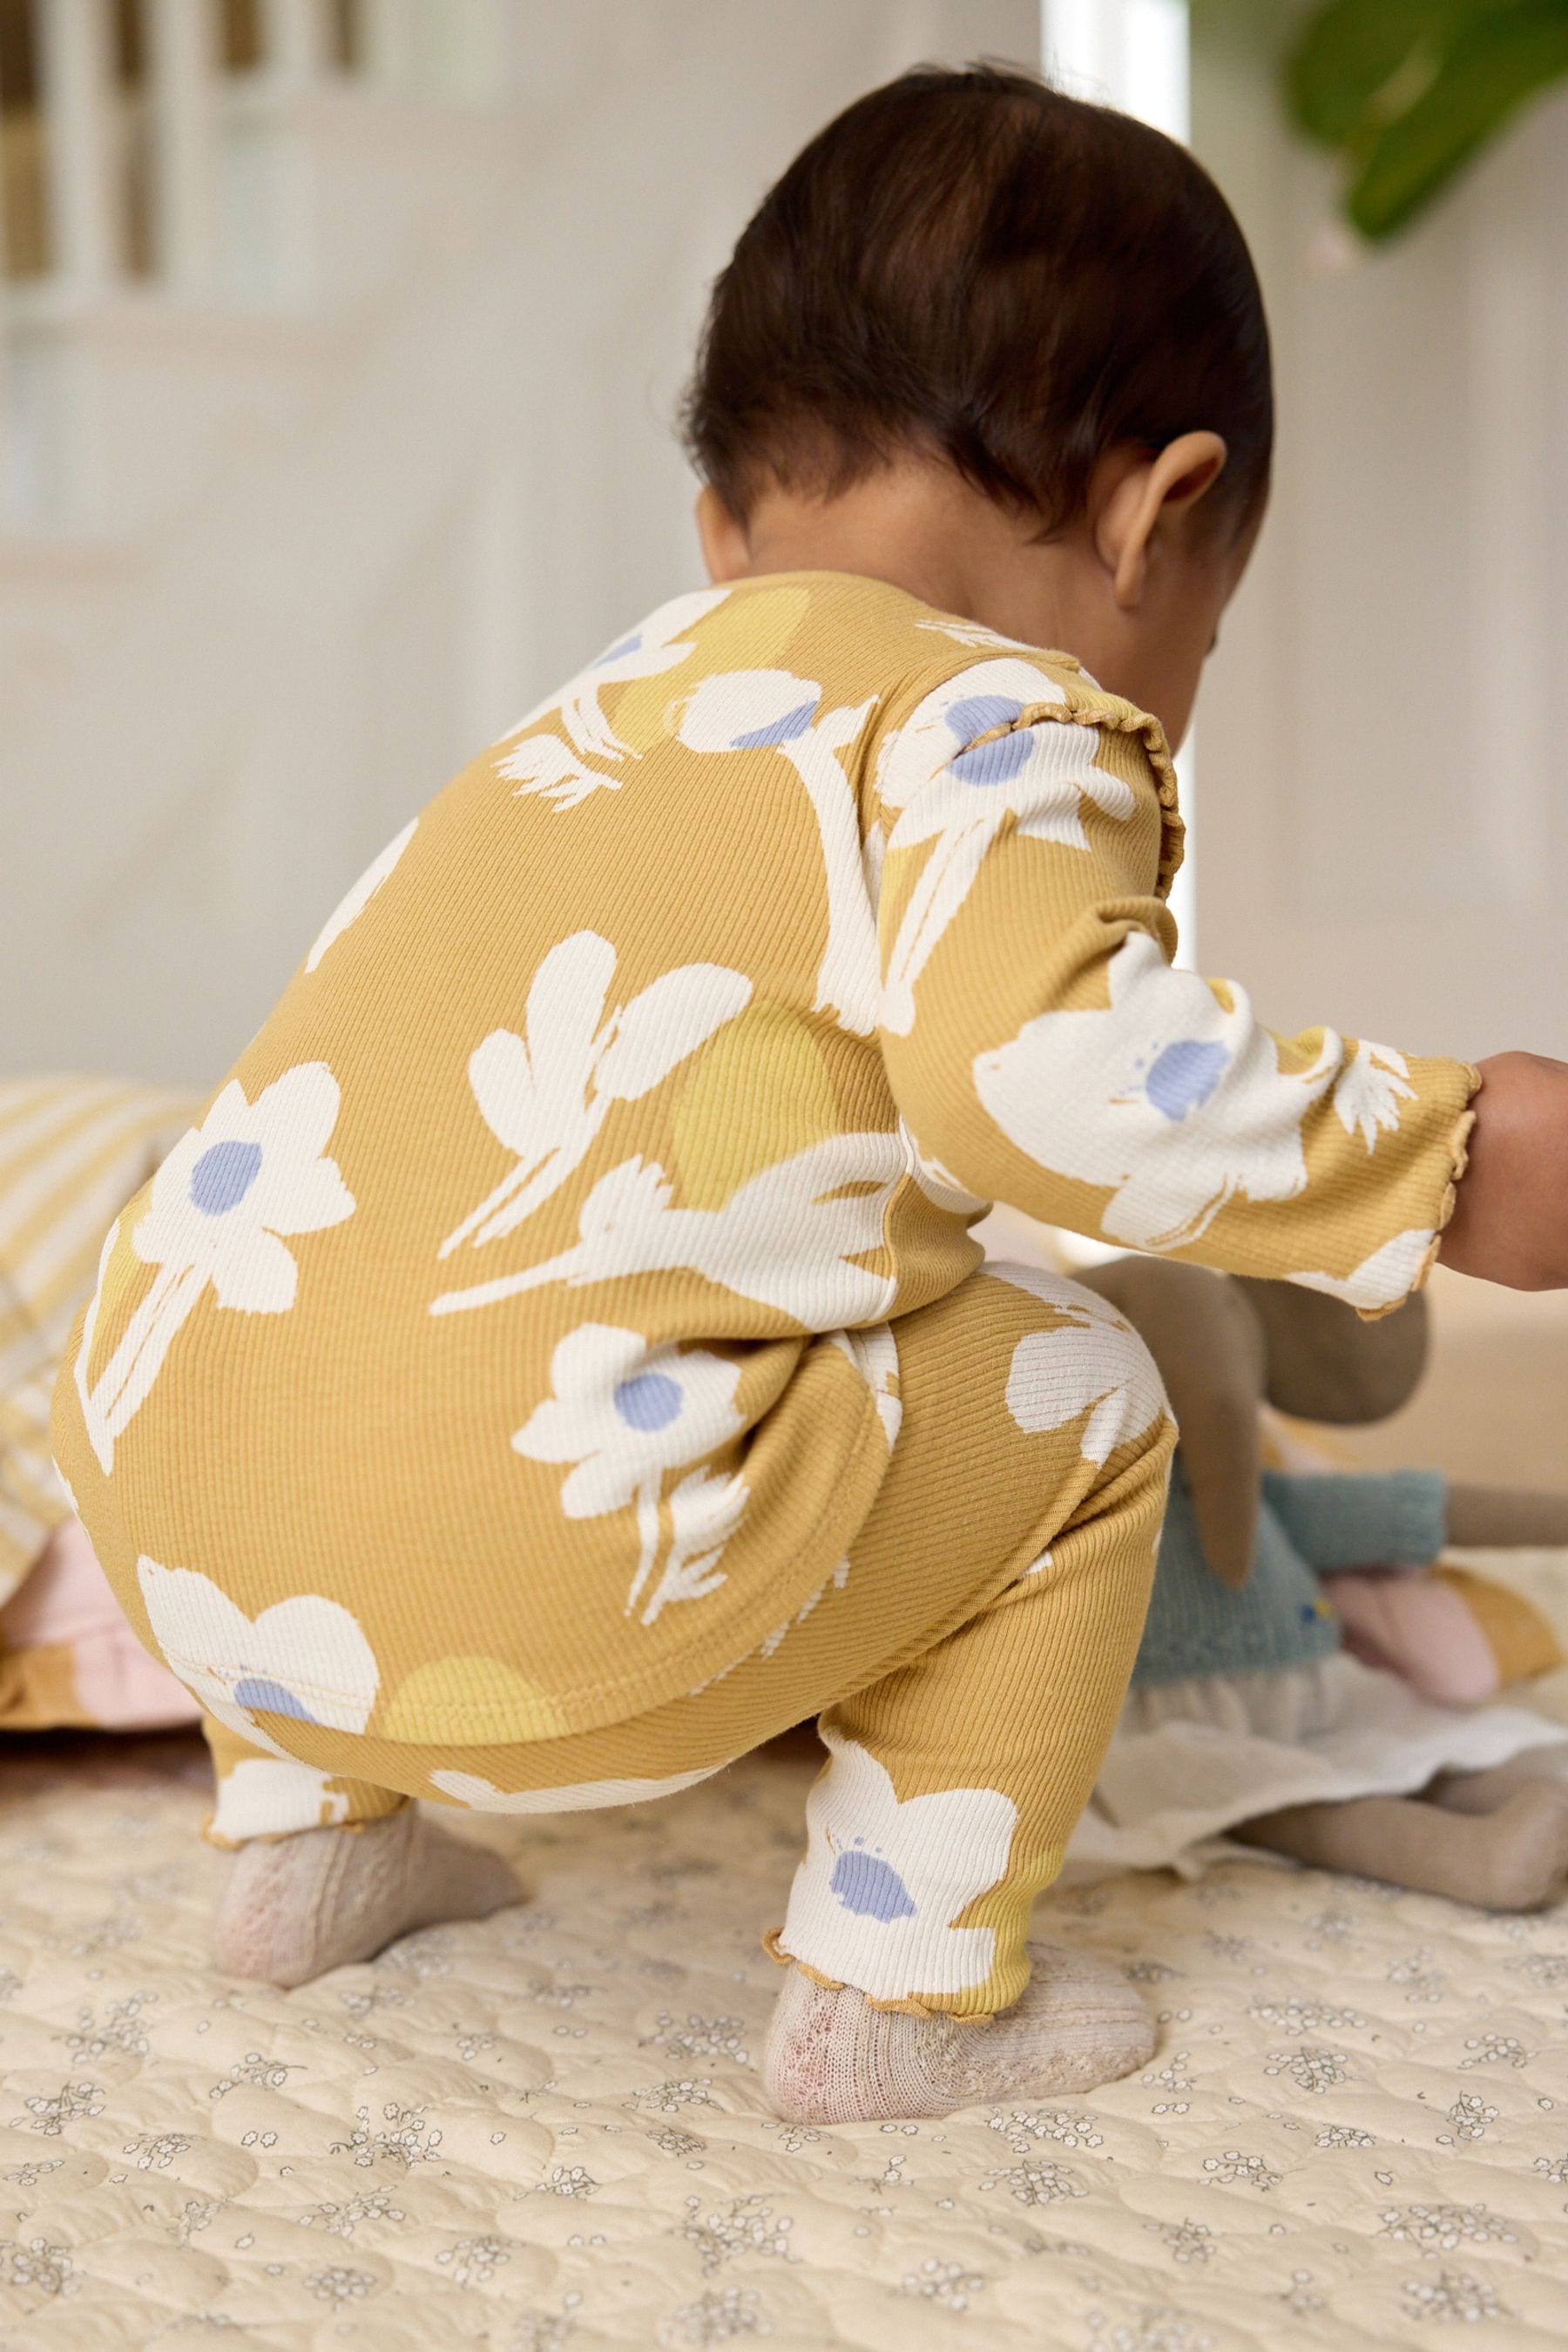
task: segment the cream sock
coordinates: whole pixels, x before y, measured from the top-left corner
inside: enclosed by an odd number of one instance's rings
[[[218,1965],[226,1973],[292,1989],[339,1965],[367,1959],[400,1935],[443,1921],[482,1917],[522,1898],[516,1878],[499,1855],[453,1836],[412,1807],[353,1828],[320,1828],[279,1840],[247,1843],[235,1855],[218,1916],[215,1946]]]
[[[1088,1955],[1055,1945],[1030,1943],[1031,1981],[1016,2005],[987,2021],[878,2009],[853,1987],[825,1987],[798,1968],[790,1968],[778,1997],[763,2058],[764,2084],[776,2113],[790,2120],[830,2124],[939,2116],[994,2098],[1079,2093],[1121,2077],[1148,2061],[1156,2044],[1152,2021],[1136,1991],[1115,1968]]]

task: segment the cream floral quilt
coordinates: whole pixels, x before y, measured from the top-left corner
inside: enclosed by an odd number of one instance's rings
[[[63,1739],[11,1743],[0,1758],[0,2341],[9,2352],[118,2352],[230,2341],[261,2352],[598,2351],[608,2347],[984,2347],[984,2352],[1289,2352],[1294,2347],[1559,2346],[1568,2335],[1568,1907],[1513,1921],[1359,1883],[1238,1860],[1188,1885],[1163,1874],[1066,1892],[1043,1907],[1038,1930],[1118,1955],[1161,2016],[1160,2049],[1148,2071],[1086,2099],[1007,2103],[942,2123],[805,2130],[767,2114],[755,2063],[775,1978],[756,1934],[780,1914],[813,1760],[805,1740],[779,1745],[684,1797],[616,1814],[487,1826],[519,1863],[528,1900],[482,1925],[428,1932],[292,1995],[224,1981],[204,1957],[220,1857],[196,1841],[207,1785],[197,1743]],[[1539,1560],[1537,1591],[1568,1588],[1568,1555]]]

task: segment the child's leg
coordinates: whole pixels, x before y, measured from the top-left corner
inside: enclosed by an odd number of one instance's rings
[[[782,1996],[766,2061],[772,2096],[789,2114],[826,2120],[940,2113],[994,2095],[1082,2089],[1131,2070],[1152,2049],[1152,2030],[1132,1988],[1104,1964],[1024,1942],[1033,1896],[1056,1875],[1113,1728],[1143,1620],[1173,1432],[1163,1411],[1129,1411],[1099,1459],[1094,1429],[1066,1416],[1056,1429],[1063,1457],[1041,1477],[1038,1499],[1048,1517],[1053,1486],[1062,1517],[1035,1566],[932,1647],[826,1711],[820,1726],[833,1754],[808,1807],[809,1842],[774,1952],[797,1961]],[[1080,1339],[1089,1387],[1100,1397],[1142,1395],[1148,1364],[1131,1332],[1103,1326]],[[1049,1364],[1049,1348],[1016,1361],[1005,1402],[1020,1427],[1049,1427],[1051,1406],[1026,1398],[1024,1373]],[[1016,1475],[1011,1433],[995,1437],[994,1475],[1002,1487]],[[868,1542],[899,1535],[896,1513],[874,1515]]]
[[[216,1958],[227,1973],[291,1987],[344,1963],[367,1958],[398,1936],[448,1919],[480,1917],[520,1898],[516,1881],[500,1856],[454,1837],[419,1814],[405,1795],[262,1750],[208,1717],[203,1724],[216,1774],[216,1802],[205,1833],[212,1843],[236,1849],[216,1929]]]
[[[1163,1448],[1152,1448],[1114,1480],[1114,1504],[1053,1540],[1044,1563],[920,1659],[824,1713],[820,1727],[832,1756],[808,1805],[809,1849],[795,1879],[778,1949],[823,1975],[853,1983],[873,1998],[970,2017],[993,2015],[1018,1999],[1029,1976],[1023,1946],[1033,1898],[1058,1874],[1068,1838],[1094,1784],[1136,1645],[1152,1548],[1163,1496]]]
[[[1316,1867],[1347,1872],[1498,1910],[1533,1910],[1548,1901],[1568,1870],[1568,1806],[1562,1785],[1536,1780],[1500,1792],[1493,1811],[1465,1814],[1423,1799],[1372,1797],[1338,1803],[1312,1803],[1282,1810],[1232,1830],[1231,1835]]]
[[[878,1998],[982,2016],[1016,2000],[1029,1973],[1021,1943],[1029,1895],[1053,1874],[1110,1738],[1142,1622],[1173,1434],[1152,1359],[1105,1303],[1068,1283],[1010,1269],[990,1269],[891,1329],[902,1422],[878,1499],[848,1553],[791,1622],[699,1691],[623,1724],[501,1748],[425,1748],[257,1710],[258,1738],[286,1744],[272,1751],[214,1732],[222,1779],[213,1835],[246,1844],[226,1906],[223,1944],[230,1966],[289,1982],[367,1951],[426,1917],[484,1912],[516,1895],[490,1856],[456,1846],[457,1887],[423,1861],[450,1843],[403,1808],[405,1795],[520,1814],[628,1801],[681,1787],[826,1706],[847,1741],[888,1759],[882,1780],[900,1798],[958,1796],[964,1822],[944,1876],[940,1833],[910,1867],[924,1911],[949,1910],[911,1959],[905,1913],[892,1906],[892,1973],[864,1947],[868,1906],[856,1863],[827,1894],[826,1908],[858,1933],[868,1974],[837,1966],[832,1937],[801,1957]],[[1046,1995],[1056,2076],[1079,2024],[1114,2010],[1122,2039],[1070,2077],[1079,2087],[1135,2064],[1149,2042],[1141,2011],[1128,2029],[1129,1987],[1111,1978],[1089,1999],[1058,1958],[1037,2008],[1012,2021],[1034,2043]],[[391,1889],[364,1855],[383,1849],[399,1857]],[[961,2103],[925,2085],[921,2113]],[[904,1828],[931,1817],[917,1802],[902,1811]],[[963,1969],[923,1964],[961,1951]],[[928,2026],[912,2010],[890,2030]]]

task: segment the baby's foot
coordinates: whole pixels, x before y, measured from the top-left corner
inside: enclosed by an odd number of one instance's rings
[[[367,1959],[401,1935],[443,1921],[479,1918],[521,1899],[516,1879],[499,1855],[454,1837],[410,1806],[355,1828],[320,1828],[272,1842],[248,1843],[235,1855],[218,1916],[215,1948],[218,1965],[228,1974],[294,1988],[339,1965]]]
[[[1154,2025],[1135,1990],[1110,1964],[1060,1946],[1031,1943],[1028,1948],[1034,1974],[1020,2000],[988,2021],[878,2009],[854,1988],[823,1986],[799,1968],[789,1969],[776,2004],[763,2059],[764,2082],[774,2110],[790,2120],[826,2123],[936,2117],[994,2098],[1079,2093],[1121,2077],[1148,2061],[1155,2045]]]

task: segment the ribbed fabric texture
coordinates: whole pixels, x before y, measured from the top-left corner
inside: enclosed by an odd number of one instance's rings
[[[984,2015],[1016,2000],[1028,1974],[1024,1945],[1032,1898],[1056,1874],[1119,1711],[1147,1594],[1173,1433],[1147,1351],[1104,1302],[1055,1276],[993,1265],[900,1323],[902,1423],[889,1474],[847,1558],[787,1622],[702,1690],[627,1721],[546,1740],[434,1748],[263,1715],[265,1738],[287,1742],[288,1756],[220,1721],[208,1729],[219,1785],[211,1836],[225,1844],[377,1819],[413,1795],[485,1811],[527,1814],[582,1810],[673,1794],[802,1718],[819,1715],[832,1761],[810,1797],[807,1843],[774,1950],[890,2006]]]
[[[1339,1618],[1319,1584],[1319,1573],[1345,1569],[1415,1566],[1435,1561],[1444,1541],[1444,1483],[1439,1474],[1419,1471],[1352,1475],[1265,1473],[1255,1558],[1247,1582],[1238,1590],[1223,1583],[1204,1555],[1188,1486],[1177,1454],[1150,1608],[1132,1674],[1133,1685],[1298,1666],[1329,1654],[1341,1644]]]
[[[1062,1946],[1031,1944],[1032,1979],[1017,2007],[980,2032],[949,2017],[899,2014],[869,2003],[854,1989],[825,1987],[797,1969],[784,1979],[763,2058],[763,2078],[770,2102],[783,2117],[802,2122],[835,2125],[906,2116],[930,2118],[990,2101],[1075,2096],[1126,2074],[1150,2059],[1156,2041],[1153,2018],[1119,1965]]]
[[[637,1717],[710,1681],[795,1618],[852,1549],[895,1459],[904,1320],[960,1286],[977,1260],[968,1224],[995,1197],[1098,1236],[1335,1288],[1369,1311],[1395,1303],[1422,1275],[1456,1169],[1472,1073],[1321,1033],[1273,1039],[1237,988],[1174,970],[1164,893],[1181,852],[1173,773],[1156,722],[1091,684],[1070,657],[1013,645],[875,581],[804,572],[682,596],[627,633],[400,829],[333,913],[236,1070],[119,1224],[59,1396],[57,1450],[103,1562],[134,1622],[211,1708],[416,1745],[548,1740]]]

